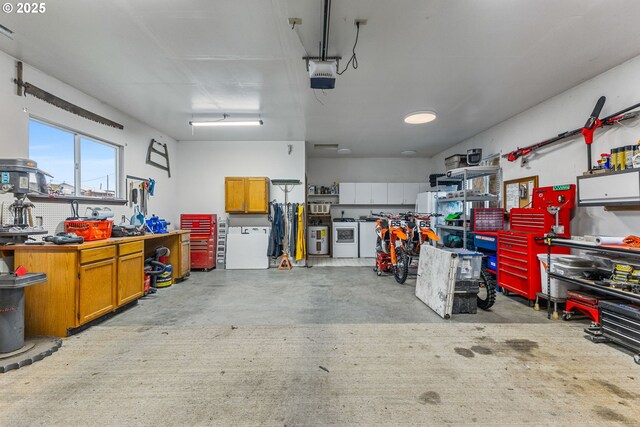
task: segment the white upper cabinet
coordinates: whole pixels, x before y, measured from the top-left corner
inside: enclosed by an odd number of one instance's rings
[[[388,183],[388,188],[387,203],[391,205],[399,205],[403,204],[404,196],[404,184],[400,183]]]
[[[371,183],[372,203],[374,205],[386,205],[388,202],[388,183]]]
[[[339,204],[355,204],[356,202],[355,197],[356,199],[356,183],[339,183]]]
[[[355,188],[355,204],[361,204],[366,205],[371,204],[372,200],[372,183],[356,183]]]
[[[417,195],[419,191],[419,183],[403,183],[403,204],[410,205],[415,205],[417,199]]]

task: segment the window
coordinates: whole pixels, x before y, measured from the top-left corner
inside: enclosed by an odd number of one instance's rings
[[[29,158],[37,162],[39,168],[53,176],[48,179],[48,190],[51,195],[66,197],[89,197],[105,199],[114,199],[120,196],[120,187],[122,156],[122,147],[66,129],[62,128],[30,118],[29,125]]]

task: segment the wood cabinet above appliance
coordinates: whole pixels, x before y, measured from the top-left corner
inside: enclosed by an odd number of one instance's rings
[[[269,178],[265,177],[225,177],[225,212],[229,213],[248,214],[255,214],[268,213],[269,189]]]

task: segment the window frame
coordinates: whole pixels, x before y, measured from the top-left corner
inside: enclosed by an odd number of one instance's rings
[[[124,146],[90,134],[35,116],[29,114],[29,122],[33,121],[65,132],[72,133],[74,140],[74,157],[73,161],[74,167],[74,195],[54,195],[50,194],[44,195],[34,194],[30,194],[29,197],[44,200],[60,200],[99,201],[106,204],[121,204],[126,203],[127,199],[122,197],[125,187],[124,180],[125,176],[124,167]],[[94,143],[101,144],[116,150],[116,182],[115,197],[111,198],[105,197],[98,197],[81,195],[81,140],[84,139]],[[29,151],[31,144],[31,135],[29,132],[28,141]],[[38,164],[39,168],[41,168],[47,173],[46,166]]]

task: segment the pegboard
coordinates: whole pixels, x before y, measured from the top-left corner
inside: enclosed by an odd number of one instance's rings
[[[73,215],[71,209],[70,202],[50,203],[52,202],[39,202],[36,200],[31,202],[36,206],[32,210],[32,215],[35,226],[42,226],[49,234],[54,235],[64,231],[64,221]],[[123,215],[127,225],[134,210],[127,205],[108,205],[107,207],[114,212],[114,224],[119,224],[123,222]],[[0,198],[2,217],[2,224],[8,225],[13,223],[13,214],[9,208],[14,200],[13,195],[3,195]],[[101,205],[99,199],[94,203],[83,203],[79,204],[79,216],[86,216],[91,212],[86,210],[87,207],[105,207]]]

